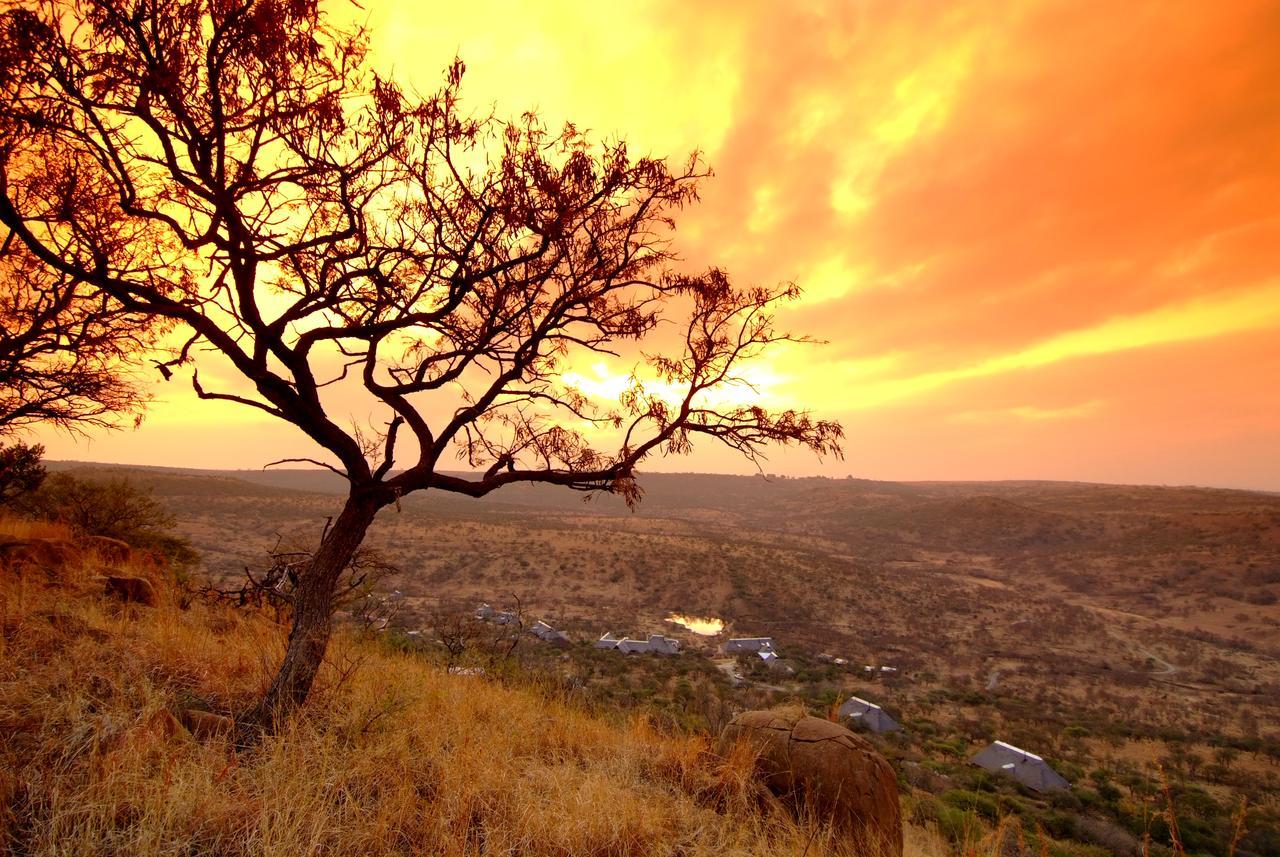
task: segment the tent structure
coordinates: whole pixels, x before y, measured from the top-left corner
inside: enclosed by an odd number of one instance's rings
[[[850,720],[874,733],[883,733],[901,730],[901,726],[878,705],[857,697],[851,697],[840,706],[839,713],[842,720]]]
[[[1040,792],[1058,791],[1070,788],[1069,782],[1050,767],[1043,758],[1001,741],[996,741],[970,759],[973,763],[992,772],[1008,774],[1030,789]]]
[[[538,620],[530,629],[530,633],[542,640],[549,643],[560,646],[566,646],[570,644],[568,636],[562,631],[555,629],[544,621]]]
[[[517,621],[516,615],[511,612],[494,610],[488,603],[482,603],[475,613],[476,618],[485,621],[493,622],[500,625],[513,624]]]
[[[612,632],[606,632],[595,642],[594,647],[600,649],[615,649],[623,639],[612,634]]]

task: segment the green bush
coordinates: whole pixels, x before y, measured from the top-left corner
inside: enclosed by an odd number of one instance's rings
[[[1096,808],[1104,802],[1099,792],[1093,790],[1086,787],[1080,787],[1073,790],[1074,795],[1082,807],[1087,809]]]
[[[915,733],[922,736],[929,736],[937,734],[939,730],[938,725],[932,721],[927,719],[919,718],[912,720],[907,724],[910,730]]]
[[[943,793],[940,797],[943,802],[955,808],[973,811],[981,817],[993,822],[998,820],[1001,814],[999,802],[990,795],[971,791],[956,789],[952,789]]]
[[[967,746],[963,739],[957,738],[950,741],[944,740],[930,740],[925,744],[925,748],[929,751],[935,754],[957,758],[964,756]]]
[[[1050,811],[1040,815],[1038,819],[1042,827],[1053,837],[1057,839],[1072,838],[1077,835],[1077,821],[1076,816],[1068,812],[1056,811]]]
[[[939,809],[938,816],[936,820],[938,832],[953,845],[961,845],[975,840],[981,836],[983,831],[983,826],[977,815],[973,812],[943,805]]]
[[[1113,857],[1112,853],[1104,847],[1072,841],[1050,841],[1047,848],[1050,857]]]
[[[48,475],[41,461],[45,449],[39,445],[27,445],[19,442],[0,449],[0,506],[10,506],[22,503],[25,498],[39,488]]]
[[[1084,805],[1081,799],[1075,791],[1067,790],[1061,790],[1048,793],[1048,800],[1050,805],[1057,809],[1063,810],[1078,811],[1082,809]]]
[[[1109,805],[1113,805],[1119,801],[1122,796],[1121,790],[1116,786],[1109,782],[1104,782],[1098,784],[1097,793],[1101,799]]]

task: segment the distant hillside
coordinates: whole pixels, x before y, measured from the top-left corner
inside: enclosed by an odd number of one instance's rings
[[[783,504],[792,514],[825,514],[836,509],[855,511],[876,507],[908,509],[952,499],[971,506],[973,497],[984,497],[1029,505],[1084,506],[1097,511],[1150,503],[1165,509],[1250,506],[1270,498],[1280,509],[1280,495],[1231,489],[1138,486],[1044,481],[950,482],[891,482],[848,478],[804,477],[653,472],[639,474],[638,481],[644,494],[636,514],[661,514],[675,509],[700,508],[746,513]],[[343,494],[347,483],[338,475],[318,468],[274,468],[259,470],[225,470],[142,466],[73,461],[49,461],[49,469],[120,473],[159,487],[161,477],[172,476],[227,480],[289,491]],[[438,492],[425,492],[409,498],[451,499],[468,504],[487,503],[561,511],[583,511],[618,514],[630,513],[622,499],[605,494],[587,496],[558,486],[521,484],[504,487],[481,500]]]
[[[512,485],[479,500],[441,492],[420,492],[381,514],[370,538],[406,571],[405,586],[434,594],[458,595],[513,588],[510,568],[519,567],[521,592],[583,614],[614,606],[623,617],[642,609],[693,609],[683,593],[696,594],[701,609],[728,611],[781,621],[817,608],[836,592],[853,603],[894,603],[906,610],[925,579],[943,596],[959,581],[988,581],[986,599],[995,599],[994,584],[1011,587],[1010,594],[1115,611],[1280,650],[1280,496],[1235,490],[1045,482],[893,483],[868,480],[652,473],[639,476],[645,498],[634,511],[612,495],[588,496],[553,486]],[[257,563],[281,537],[301,544],[315,538],[340,504],[341,478],[321,470],[230,471],[118,467],[57,461],[52,467],[82,474],[127,476],[165,498],[214,574],[234,574]],[[497,528],[487,539],[465,535],[473,524]]]
[[[93,480],[124,478],[149,490],[158,497],[191,496],[229,497],[278,497],[304,493],[317,493],[297,488],[240,478],[235,471],[193,471],[106,465],[76,462],[48,462],[47,466],[50,471],[68,473],[77,477]]]
[[[150,488],[159,496],[205,493],[218,496],[238,493],[243,495],[266,496],[300,492],[337,494],[344,490],[345,482],[334,474],[321,470],[214,470],[126,465],[73,461],[46,461],[46,467],[52,471],[70,472],[90,478],[124,477]]]

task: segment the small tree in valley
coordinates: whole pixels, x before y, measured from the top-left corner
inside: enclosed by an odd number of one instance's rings
[[[0,448],[0,508],[36,491],[43,483],[48,474],[42,463],[44,450],[42,446],[16,442],[8,446]]]

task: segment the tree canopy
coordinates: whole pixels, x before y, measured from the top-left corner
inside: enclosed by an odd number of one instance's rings
[[[69,431],[116,426],[132,418],[136,426],[148,398],[136,374],[137,363],[161,326],[158,321],[124,311],[114,299],[62,272],[53,271],[36,261],[11,234],[0,248],[0,435],[10,435],[39,424],[52,424]]]

